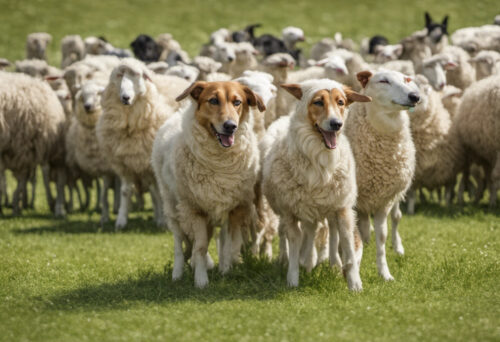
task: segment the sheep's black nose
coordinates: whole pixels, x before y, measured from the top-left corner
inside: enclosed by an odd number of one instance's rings
[[[414,92],[412,92],[408,94],[408,96],[409,100],[413,103],[418,103],[420,101],[420,97],[418,93]]]
[[[237,125],[234,121],[230,120],[228,120],[224,122],[223,127],[225,131],[225,133],[232,134],[233,134],[236,129],[237,129]]]
[[[89,104],[85,104],[84,107],[85,110],[88,111],[91,109],[91,105]]]
[[[330,126],[332,130],[337,131],[342,127],[343,123],[343,122],[338,119],[334,118],[330,120]]]
[[[122,98],[122,103],[127,104],[129,103],[130,97],[131,96],[126,95],[122,95],[121,100]]]
[[[235,59],[232,57],[228,57],[228,61],[231,62]]]

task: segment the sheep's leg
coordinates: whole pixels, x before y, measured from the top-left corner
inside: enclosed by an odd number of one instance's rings
[[[8,189],[7,188],[6,174],[5,170],[3,166],[0,161],[0,195],[1,193],[0,200],[0,209],[2,204],[3,203],[5,207],[8,207],[9,205]]]
[[[370,219],[369,214],[360,212],[358,212],[358,221],[359,229],[363,242],[363,243],[368,244],[370,240],[370,227],[371,229],[370,223]]]
[[[232,242],[232,233],[230,225],[227,218],[221,226],[221,236],[225,238],[221,239],[221,243],[220,250],[221,250],[219,264],[219,271],[223,274],[227,273],[231,267]]]
[[[50,210],[53,211],[54,209],[54,205],[55,205],[50,185],[50,169],[49,165],[46,164],[42,166],[42,171],[43,179],[45,190],[47,202],[48,205]]]
[[[286,231],[286,227],[284,222],[282,218],[280,217],[278,229],[279,241],[279,255],[278,259],[280,263],[284,264],[287,263],[289,254],[289,244],[287,238]]]
[[[454,186],[455,181],[448,183],[447,185],[446,183],[445,190],[445,201],[446,205],[448,208],[452,205],[454,197],[455,197]]]
[[[497,195],[497,191],[495,179],[493,179],[493,168],[491,167],[485,167],[485,182],[487,185],[489,192],[489,208],[492,209],[496,207]]]
[[[33,174],[30,180],[31,186],[31,198],[28,204],[28,206],[30,209],[34,209],[35,207],[36,194],[37,178],[37,168],[35,167],[34,171],[33,169]]]
[[[300,253],[300,262],[305,268],[309,274],[316,265],[317,261],[317,252],[315,246],[315,241],[317,225],[317,222],[301,222],[301,226],[303,234]]]
[[[343,271],[347,281],[349,290],[356,291],[362,291],[362,283],[360,277],[358,262],[356,256],[354,240],[355,220],[355,216],[354,211],[350,208],[344,208],[339,211],[328,220],[333,222],[333,221],[337,220],[337,224],[341,249],[342,253]]]
[[[56,187],[56,191],[57,191],[56,195],[55,214],[56,217],[64,217],[65,215],[65,194],[66,174],[64,168],[57,168],[56,173],[57,171]]]
[[[317,234],[316,241],[318,244],[317,249],[319,250],[317,264],[321,263],[329,258],[329,246],[328,227],[327,222],[323,221],[319,224],[319,228]]]
[[[101,194],[102,190],[99,178],[97,178],[95,179],[96,187],[96,203],[93,211],[100,212],[102,211],[101,206],[101,200],[102,196]]]
[[[419,189],[419,197],[420,203],[427,203],[427,198],[424,192],[424,188],[423,187]],[[431,194],[430,194],[431,196],[433,195]]]
[[[173,232],[174,240],[174,263],[172,275],[172,280],[175,281],[181,279],[183,273],[184,261],[184,253],[182,247],[182,242],[183,240],[182,233],[178,231]]]
[[[337,266],[340,269],[342,269],[342,262],[339,253],[339,234],[338,221],[336,217],[333,217],[328,220],[329,232],[329,256],[330,266],[333,267]]]
[[[161,202],[162,202],[156,183],[152,183],[149,188],[152,200],[154,212],[154,215],[155,221],[158,227],[165,227],[166,225],[164,218],[164,216],[162,210],[162,206]]]
[[[389,207],[378,210],[374,215],[374,224],[376,241],[377,257],[377,265],[379,273],[386,281],[394,280],[393,276],[390,273],[387,262],[386,257],[386,253],[385,246],[387,238],[387,217],[391,207]]]
[[[126,178],[121,178],[121,190],[120,205],[118,215],[115,224],[115,229],[118,230],[123,229],[127,224],[129,209],[129,205],[132,192],[132,183],[125,179]]]
[[[416,193],[415,189],[411,188],[410,188],[407,193],[407,211],[409,215],[414,215],[415,211]]]
[[[110,176],[108,175],[104,175],[103,178],[103,186],[101,194],[101,201],[102,205],[101,216],[101,224],[103,224],[109,221],[109,208],[108,191],[110,187],[112,180]]]
[[[391,219],[392,241],[392,245],[395,252],[400,255],[404,255],[404,247],[403,247],[401,238],[398,231],[398,226],[400,221],[402,217],[402,213],[400,209],[400,205],[397,201],[393,206],[391,210]]]
[[[116,214],[117,214],[119,209],[120,203],[120,197],[121,199],[120,193],[121,185],[120,178],[116,176],[113,176],[114,180],[113,195],[113,213]]]
[[[285,217],[281,217],[286,228],[285,229],[289,247],[287,281],[289,286],[293,287],[297,287],[299,284],[299,265],[300,251],[302,243],[302,229],[299,225],[297,220],[292,217]]]
[[[90,188],[92,187],[91,183],[90,185],[85,181],[82,178],[82,184],[85,196],[85,199],[83,205],[80,206],[82,212],[83,211],[87,210],[90,206],[91,199]]]
[[[21,193],[21,205],[23,210],[26,209],[28,209],[28,178],[26,178],[26,180],[22,186]]]
[[[25,173],[23,171],[23,173],[16,175],[17,185],[15,190],[13,194],[12,205],[13,211],[13,215],[17,216],[21,214],[21,198],[23,194],[23,192],[26,192],[26,187],[27,177]]]

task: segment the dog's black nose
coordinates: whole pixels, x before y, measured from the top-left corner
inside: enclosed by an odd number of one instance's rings
[[[330,120],[330,126],[332,130],[337,131],[342,127],[343,123],[338,119],[334,118]]]
[[[91,109],[91,105],[89,104],[85,104],[84,107],[85,110],[88,111]]]
[[[419,94],[415,92],[412,92],[408,94],[408,96],[409,100],[413,103],[418,103],[420,99],[420,98]]]
[[[122,101],[124,104],[128,104],[130,99],[130,96],[126,95],[122,95]]]
[[[232,134],[237,129],[237,125],[234,121],[230,120],[228,120],[224,122],[223,127],[226,133]]]

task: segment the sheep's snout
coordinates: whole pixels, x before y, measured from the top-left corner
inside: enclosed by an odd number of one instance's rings
[[[121,102],[125,105],[131,105],[133,102],[135,94],[134,89],[134,85],[133,81],[128,78],[124,77],[121,83],[120,92],[120,98]]]
[[[416,92],[412,92],[408,94],[408,99],[409,99],[411,103],[416,104],[420,101],[420,95]]]

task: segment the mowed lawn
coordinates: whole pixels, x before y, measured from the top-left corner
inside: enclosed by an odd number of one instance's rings
[[[286,267],[245,256],[243,263],[223,277],[215,270],[209,273],[210,285],[204,290],[194,289],[192,270],[186,265],[183,281],[172,283],[173,235],[154,227],[150,202],[146,211],[132,213],[128,229],[115,234],[112,223],[101,226],[97,212],[73,213],[63,220],[54,219],[46,206],[41,179],[38,183],[36,210],[25,211],[22,217],[12,217],[8,208],[0,219],[0,341],[239,341],[500,341],[500,209],[488,210],[486,204],[446,207],[433,203],[419,206],[415,216],[403,216],[400,229],[407,255],[398,258],[388,244],[388,263],[396,282],[384,283],[376,272],[374,241],[365,248],[361,271],[364,289],[363,293],[350,293],[342,276],[325,263],[309,274],[302,273],[298,290],[286,287]],[[240,28],[249,23],[260,22],[265,26],[257,32],[279,33],[282,27],[292,25],[301,26],[309,38],[304,47],[339,30],[358,41],[365,36],[384,34],[393,42],[423,26],[423,12],[428,9],[439,21],[445,13],[450,15],[450,32],[460,27],[490,23],[500,11],[499,1],[379,1],[251,1],[207,0],[171,1],[167,0],[132,2],[112,0],[32,1],[0,0],[0,56],[13,60],[24,58],[25,35],[35,31],[48,31],[55,37],[49,52],[49,61],[56,65],[60,62],[59,41],[65,34],[104,35],[117,47],[126,47],[138,33],[157,34],[170,31],[191,54],[197,53],[210,32],[220,27]],[[9,174],[9,192],[15,188]],[[212,242],[211,254],[216,259],[216,250]]]

